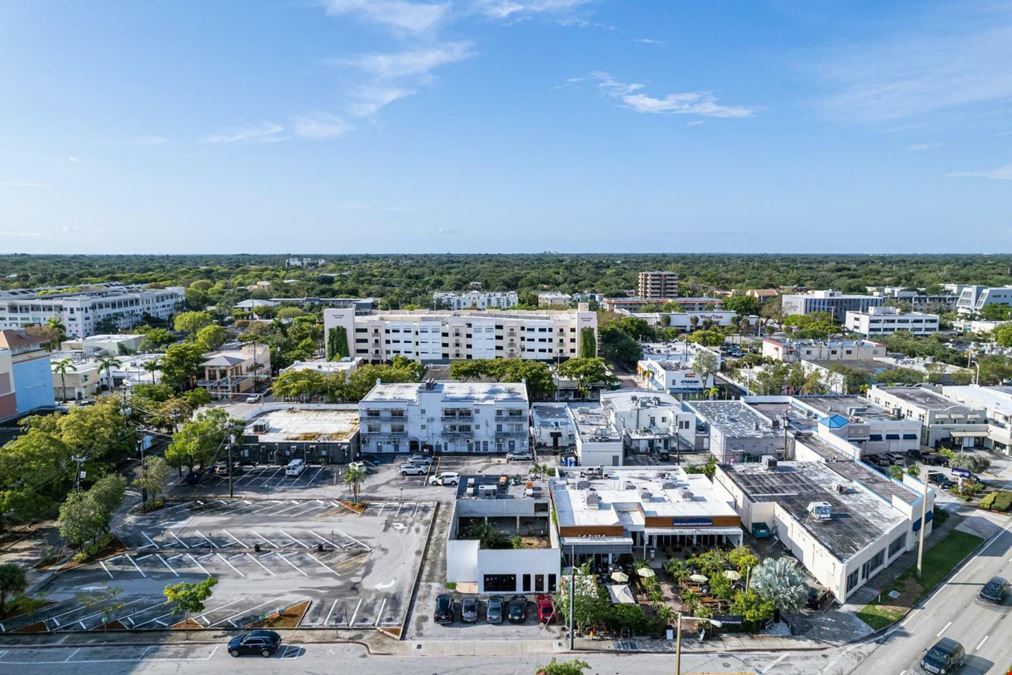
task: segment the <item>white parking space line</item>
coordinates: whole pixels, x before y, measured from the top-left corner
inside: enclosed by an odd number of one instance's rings
[[[379,511],[377,512],[377,516],[382,515],[383,511],[387,505],[385,502],[380,505]]]
[[[981,649],[986,642],[988,640],[989,636],[985,636],[976,647],[975,649],[978,651]]]
[[[250,553],[246,553],[246,556],[250,558],[254,562],[262,568],[269,574],[272,576],[276,576],[276,574],[268,568],[262,564],[259,560]]]
[[[378,626],[381,620],[383,611],[386,603],[388,599],[384,597],[382,601],[378,612],[375,619],[374,625]]]
[[[178,572],[159,554],[156,554],[156,557],[178,578],[179,576]]]
[[[339,600],[335,599],[333,603],[324,620],[323,624],[324,626],[328,625]]]
[[[279,515],[300,507],[304,505],[303,503],[295,500],[290,500],[293,505],[277,511],[271,515]]]
[[[287,537],[297,544],[305,548],[309,548],[309,546],[301,541],[292,536],[283,530],[279,530],[280,533],[286,537]]]
[[[216,553],[217,557],[220,559],[234,571],[242,577],[245,578],[246,575],[244,574],[235,567],[224,557],[220,553]]]
[[[217,544],[210,539],[199,531],[198,530],[194,530],[195,533],[201,537],[206,541],[214,548],[220,548]]]
[[[280,657],[283,659],[291,659],[296,658],[299,654],[301,646],[297,645],[286,645],[284,654]]]
[[[278,548],[276,545],[265,537],[261,535],[257,532],[253,530],[249,531],[273,548]]]
[[[941,637],[942,634],[951,626],[952,622],[950,620],[936,635],[936,637]]]
[[[315,537],[324,543],[336,547],[335,543],[327,539],[312,531],[308,531],[309,534]]]
[[[121,621],[129,621],[132,627],[135,622],[130,618],[136,615],[150,610],[159,607],[164,606],[168,604],[167,600],[166,602],[155,604],[133,612],[124,616],[119,617],[119,618],[115,620]]]
[[[100,564],[104,571],[108,574],[110,578],[114,578],[112,573],[110,571],[106,566],[104,562],[100,561]]]
[[[74,656],[79,652],[81,648],[76,648],[71,654],[67,656],[67,657],[64,661],[65,663],[71,661]]]
[[[355,618],[364,600],[360,598],[356,607],[348,622],[348,627],[353,626]]]
[[[245,546],[245,544],[240,540],[233,535],[227,530],[223,530],[224,533],[238,544],[241,546]]]
[[[412,516],[415,516],[419,507],[420,503],[415,502],[414,508],[412,512]]]
[[[169,532],[176,540],[178,542],[183,546],[189,550],[190,546],[176,535],[175,533],[170,530]]]
[[[81,625],[84,630],[87,630],[87,626],[84,622],[89,619],[107,614],[104,609],[76,619],[77,624]],[[145,598],[138,598],[134,600],[123,604],[121,608],[141,602]]]
[[[309,575],[299,567],[290,561],[283,555],[279,552],[275,552],[275,555],[281,559],[289,565],[295,569],[304,576],[308,576]]]
[[[338,572],[322,561],[320,560],[310,553],[307,552],[306,555],[313,559],[315,561],[322,567],[336,576],[342,576]]]
[[[316,480],[316,479],[324,469],[325,467],[321,465],[319,469],[317,471],[312,477],[309,482],[311,483]]]
[[[354,542],[360,546],[367,551],[371,552],[373,550],[372,547],[357,539],[347,534],[340,529],[334,528],[334,531],[346,538]]]
[[[149,544],[140,548],[146,548],[149,546],[153,547],[156,549],[160,548],[148,535],[145,531],[141,531],[142,536],[149,542]]]
[[[208,625],[217,625],[222,623],[229,622],[234,619],[261,607],[275,603],[282,599],[280,598],[275,598],[260,604],[247,608],[242,611],[220,620]]]
[[[262,511],[268,510],[273,508],[282,502],[275,500],[269,500],[265,505],[261,507],[254,510],[250,511],[250,514],[256,514]]]
[[[265,481],[262,486],[263,487],[267,488],[270,482],[273,478],[282,468],[281,466],[278,466],[275,470]]]
[[[130,555],[126,554],[125,553],[125,557],[132,563],[136,570],[140,573],[142,577],[146,578],[147,575],[145,574]]]

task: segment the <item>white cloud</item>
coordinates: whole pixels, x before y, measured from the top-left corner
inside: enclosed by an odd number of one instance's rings
[[[907,151],[924,151],[936,148],[941,147],[941,143],[914,143],[906,146]]]
[[[25,188],[32,188],[49,187],[48,183],[20,181],[0,181],[0,186],[6,187]]]
[[[620,101],[624,106],[640,113],[667,114],[684,114],[720,118],[745,118],[754,115],[758,108],[735,105],[721,105],[711,92],[687,92],[671,93],[659,98],[643,93],[644,85],[637,83],[623,83],[606,72],[596,71],[583,78],[573,78],[568,82],[573,83],[588,80],[595,81],[601,91],[610,97]]]
[[[829,115],[840,120],[872,123],[898,120],[942,110],[977,104],[1007,102],[1012,93],[1012,12],[997,5],[971,5],[967,3],[955,3],[943,12],[909,18],[905,31],[886,31],[886,37],[866,41],[835,50],[821,58],[813,69],[814,75],[831,89],[822,104]]]
[[[592,0],[480,0],[475,4],[478,11],[486,16],[497,19],[509,19],[547,13],[566,13],[578,7],[589,4]]]
[[[1012,181],[1012,164],[1007,164],[989,170],[954,172],[947,174],[951,177],[975,177],[986,178],[995,180]]]
[[[327,113],[314,113],[309,115],[297,116],[293,121],[293,130],[297,137],[314,140],[324,140],[341,136],[354,128],[338,116]]]
[[[431,48],[390,53],[380,53],[366,54],[344,63],[349,63],[381,79],[394,79],[408,77],[417,77],[427,82],[433,70],[441,66],[461,61],[471,57],[474,53],[470,42],[447,43]]]
[[[348,107],[349,112],[358,117],[368,117],[375,114],[384,107],[395,101],[412,95],[416,93],[416,89],[394,87],[372,86],[364,86],[355,90],[353,94],[355,99]]]
[[[450,9],[450,3],[429,3],[409,2],[405,0],[322,0],[323,6],[329,15],[353,15],[364,21],[380,24],[399,30],[420,33],[432,30],[446,16]]]
[[[0,231],[0,236],[5,237],[32,238],[46,237],[47,235],[39,232],[23,231]]]
[[[687,126],[698,126],[703,125],[706,123],[702,120],[692,120],[688,122],[687,121]]]
[[[67,160],[73,163],[79,163],[82,161],[77,157],[72,155],[68,155],[70,156],[67,156]]]
[[[653,46],[664,46],[667,44],[665,41],[648,38],[638,38],[633,40],[634,42]]]
[[[257,142],[261,143],[285,140],[284,127],[274,122],[263,122],[261,123],[233,128],[218,133],[205,136],[200,142],[211,144],[217,144],[243,142]]]

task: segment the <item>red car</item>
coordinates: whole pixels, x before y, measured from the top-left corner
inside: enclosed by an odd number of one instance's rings
[[[555,611],[554,605],[552,599],[549,595],[539,594],[536,598],[536,603],[538,619],[539,623],[548,624],[553,620]]]

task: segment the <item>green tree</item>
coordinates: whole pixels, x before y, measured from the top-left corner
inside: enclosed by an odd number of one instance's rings
[[[143,469],[140,476],[134,481],[134,485],[141,489],[145,502],[157,502],[159,496],[164,489],[169,473],[169,465],[164,458],[156,455],[148,455],[144,460]]]
[[[209,324],[199,329],[196,334],[195,341],[205,351],[213,351],[219,348],[227,340],[227,334],[225,329],[221,326],[214,324]]]
[[[464,532],[463,539],[474,540],[478,540],[480,548],[487,549],[501,548],[503,546],[505,539],[504,535],[491,523],[485,520],[475,520],[468,525]]]
[[[618,363],[628,368],[635,367],[636,363],[642,358],[643,351],[638,341],[628,333],[621,329],[615,322],[605,325],[599,330],[600,346],[599,355],[609,361]]]
[[[591,668],[590,664],[580,659],[576,659],[569,661],[558,661],[554,656],[549,664],[536,666],[535,675],[583,675],[584,671]]]
[[[327,350],[326,355],[328,360],[339,360],[350,354],[348,342],[347,330],[342,326],[336,326],[331,328],[327,332]]]
[[[739,316],[758,315],[762,308],[762,303],[757,298],[743,294],[741,295],[733,295],[724,299],[724,308],[729,311],[734,311]]]
[[[60,507],[57,523],[61,539],[72,548],[81,549],[87,542],[95,540],[96,532],[92,510],[92,506],[83,492],[71,492]]]
[[[977,474],[987,471],[991,463],[989,459],[980,455],[969,453],[956,453],[950,461],[950,467],[965,469]]]
[[[286,306],[278,309],[275,315],[277,319],[288,319],[288,320],[303,316],[304,314],[303,310],[297,307],[291,306]]]
[[[112,390],[114,386],[113,378],[111,372],[112,367],[118,367],[122,364],[120,360],[110,355],[100,355],[96,362],[99,369],[105,371],[107,386],[107,390]]]
[[[173,613],[184,612],[185,622],[188,628],[190,613],[199,613],[203,611],[207,600],[212,596],[214,586],[218,583],[216,578],[209,576],[202,581],[193,583],[185,582],[180,582],[166,587],[163,592],[166,599],[172,609]]]
[[[191,336],[196,335],[199,330],[213,323],[213,320],[209,312],[204,311],[188,311],[177,314],[174,319],[173,326],[176,331],[185,333]]]
[[[904,473],[903,468],[897,465],[891,465],[888,470],[889,475],[893,480],[902,481]]]
[[[979,313],[981,319],[991,321],[1007,321],[1012,319],[1012,307],[1007,305],[995,304],[988,304]]]
[[[59,360],[58,360],[52,364],[52,371],[57,373],[60,375],[61,383],[61,400],[67,400],[66,376],[67,372],[76,372],[78,370],[72,358],[64,358]]]
[[[367,475],[367,473],[364,467],[354,466],[350,466],[345,469],[343,476],[344,483],[350,487],[352,491],[353,501],[356,505],[358,503],[361,486]]]
[[[580,334],[579,355],[582,358],[591,358],[597,356],[597,341],[595,329],[589,327],[581,328]]]
[[[11,596],[16,596],[24,592],[27,586],[27,579],[24,569],[18,564],[12,562],[0,564],[0,616],[7,610],[7,598]]]
[[[276,377],[272,385],[272,392],[275,397],[286,400],[295,400],[305,403],[324,397],[331,389],[324,374],[315,370],[301,369],[303,370],[290,370]]]
[[[56,350],[67,337],[66,327],[58,316],[52,316],[46,322],[44,326],[48,335],[50,336],[47,346],[50,351]]]
[[[161,358],[162,381],[170,385],[177,391],[187,390],[193,387],[194,382],[201,372],[201,365],[204,360],[204,351],[201,346],[194,343],[183,343],[170,346]]]
[[[218,451],[230,436],[242,423],[231,419],[222,408],[212,408],[201,412],[194,419],[184,423],[178,432],[174,434],[172,440],[165,453],[165,459],[170,465],[181,469],[185,466],[190,472],[197,466],[207,467],[213,462]]]
[[[704,384],[719,370],[717,356],[711,352],[706,350],[701,350],[696,353],[692,365],[694,371],[699,374]]]
[[[794,559],[783,557],[777,559],[769,558],[756,565],[752,573],[750,588],[757,592],[759,596],[772,602],[776,610],[784,612],[794,612],[804,606],[807,600],[807,588],[804,575]]]
[[[993,335],[997,344],[1003,347],[1012,347],[1012,323],[1006,323],[994,328]]]
[[[176,338],[168,329],[157,327],[151,328],[144,332],[140,347],[141,351],[156,351],[174,342]]]
[[[155,358],[144,362],[141,367],[147,372],[151,374],[152,384],[155,384],[155,374],[161,369],[161,359]]]
[[[618,379],[608,370],[603,358],[598,357],[580,358],[570,359],[560,365],[558,371],[561,377],[577,381],[581,390],[588,391],[595,387],[606,387],[617,383]]]

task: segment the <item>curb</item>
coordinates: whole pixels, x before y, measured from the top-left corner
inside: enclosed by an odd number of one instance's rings
[[[435,501],[425,543],[413,583],[411,596],[401,623],[400,635],[399,640],[404,641],[408,622],[413,612],[417,597],[418,588],[423,568],[431,543],[432,534],[438,517],[439,517],[441,502]]]

